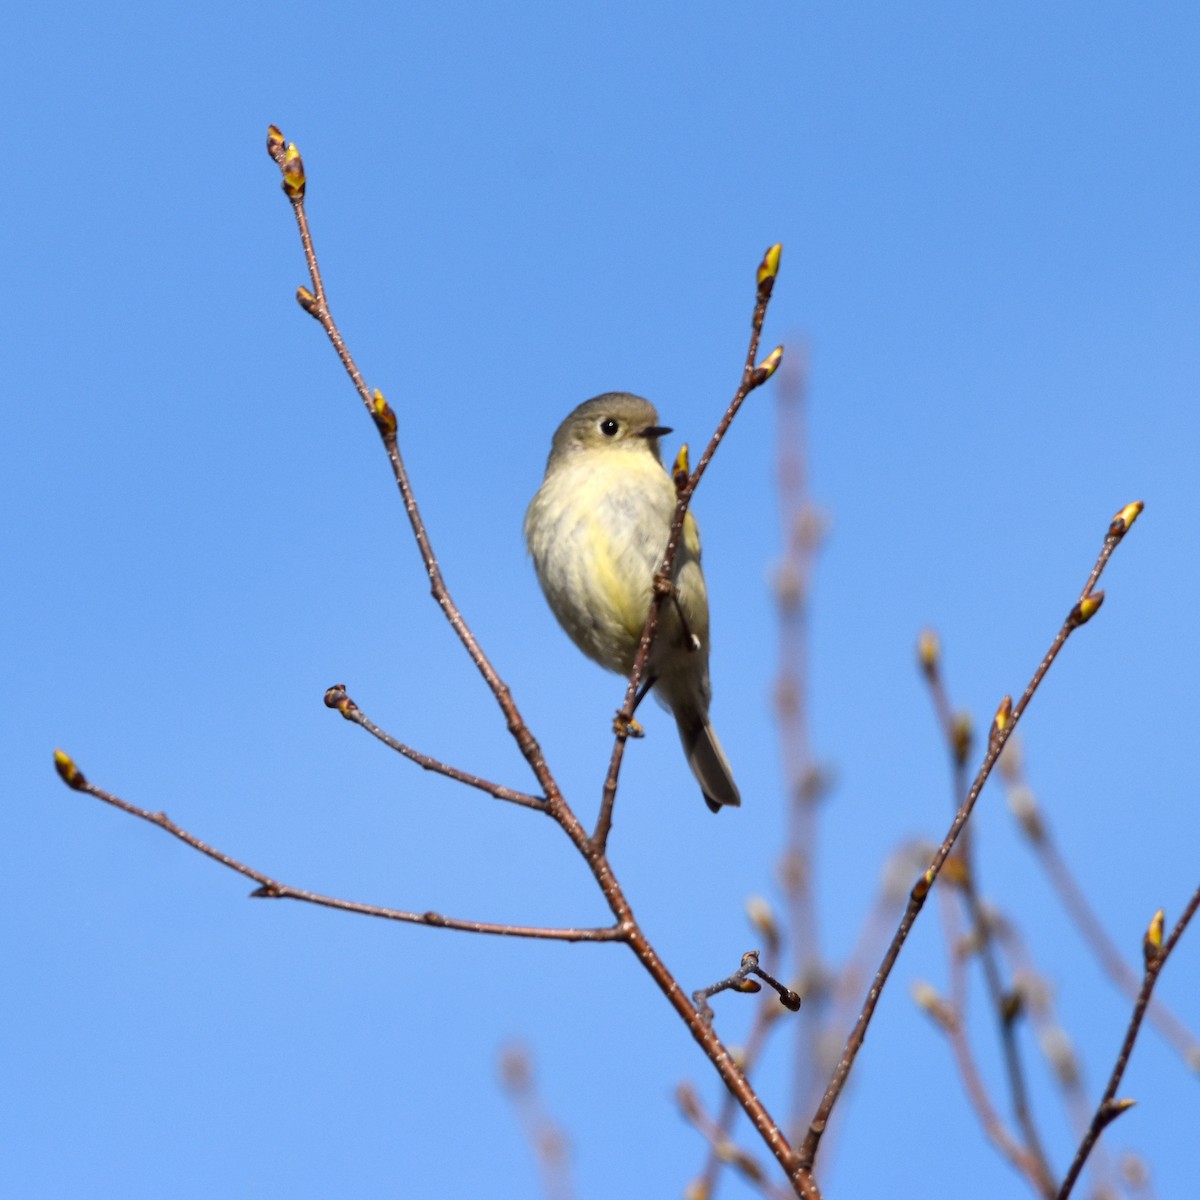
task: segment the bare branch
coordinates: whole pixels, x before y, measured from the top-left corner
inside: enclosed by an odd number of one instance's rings
[[[1019,762],[1014,760],[1011,745],[998,767],[1007,789],[1009,806],[1031,846],[1038,862],[1063,906],[1110,980],[1132,1001],[1137,997],[1141,982],[1104,927],[1059,848]],[[1200,1042],[1167,1005],[1155,996],[1148,1007],[1146,1019],[1180,1055],[1191,1070],[1200,1072]]]
[[[1073,607],[1015,707],[1007,696],[996,714],[986,756],[945,837],[929,867],[913,887],[906,909],[869,989],[858,1018],[810,1125],[798,1158],[799,1169],[810,1172],[834,1106],[842,1092],[884,988],[902,948],[932,886],[950,854],[1000,754],[1032,698],[1072,632],[1090,619],[1101,605],[1103,594],[1093,590],[1111,555],[1142,508],[1140,501],[1126,507],[1111,523],[1103,545],[1077,603]]]
[[[1046,1153],[1032,1114],[1024,1066],[1016,1034],[1016,1021],[1021,1012],[1016,993],[1005,988],[988,917],[979,896],[973,843],[968,826],[961,837],[954,878],[964,898],[983,972],[991,1008],[998,1026],[1014,1116],[1025,1143],[1015,1158],[987,1105],[981,1105],[982,1084],[976,1070],[963,1023],[966,992],[965,957],[951,945],[953,986],[957,994],[952,1047],[968,1093],[985,1129],[1004,1154],[1024,1172],[1036,1191],[1047,1200],[1052,1200],[1055,1187]],[[918,641],[918,656],[951,760],[952,800],[956,809],[966,791],[965,770],[971,742],[971,725],[965,715],[955,716],[942,677],[940,647],[936,635],[927,630]]]
[[[612,942],[625,940],[622,929],[617,925],[594,928],[550,928],[465,920],[430,911],[415,913],[328,896],[282,883],[215,848],[176,824],[164,812],[152,812],[132,804],[88,782],[69,757],[61,751],[55,751],[56,769],[68,786],[91,796],[163,830],[193,849],[259,885],[251,895],[256,898],[289,899],[381,919],[482,934],[574,942]]]
[[[517,791],[475,776],[423,754],[400,742],[371,721],[346,692],[344,684],[335,684],[325,692],[324,701],[326,706],[339,712],[347,720],[358,725],[387,746],[421,767],[482,791],[498,799],[544,812],[549,808],[545,799]]]
[[[711,1156],[718,1162],[732,1166],[758,1193],[775,1200],[783,1194],[771,1185],[759,1160],[732,1141],[728,1131],[715,1122],[706,1111],[693,1087],[687,1083],[680,1083],[676,1090],[676,1101],[681,1113],[709,1144]],[[684,1193],[687,1200],[694,1196],[709,1200],[712,1186],[701,1179]]]
[[[612,812],[625,745],[634,727],[633,719],[657,630],[662,605],[672,592],[673,568],[690,502],[708,465],[748,395],[772,377],[782,359],[783,349],[779,346],[760,364],[756,364],[761,331],[779,267],[782,246],[776,244],[767,250],[757,272],[756,300],[751,323],[751,333],[740,382],[732,399],[694,470],[685,479],[686,459],[681,460],[681,469],[676,475],[677,504],[632,671],[628,680],[625,701],[614,723],[615,741],[604,786],[599,814],[592,841],[597,851],[603,854],[611,827]]]
[[[700,1129],[710,1148],[701,1175],[691,1183],[685,1193],[686,1200],[713,1200],[721,1170],[728,1162],[719,1151],[729,1142],[737,1111],[737,1100],[727,1089],[722,1095],[714,1126],[707,1131]],[[784,1013],[784,1008],[774,997],[764,992],[756,1006],[753,1020],[740,1057],[741,1070],[749,1076],[758,1062],[766,1046],[768,1037]],[[767,967],[773,974],[781,943],[780,930],[768,902],[759,896],[747,900],[746,910],[752,926],[765,939]]]
[[[1116,1100],[1116,1093],[1125,1072],[1154,988],[1164,966],[1200,905],[1200,886],[1198,886],[1166,941],[1162,941],[1163,915],[1160,909],[1151,922],[1144,944],[1145,967],[1142,984],[1115,1064],[1090,1126],[1081,1143],[1057,1196],[1057,1200],[1067,1200],[1092,1150],[1104,1129],[1133,1104],[1133,1100]]]
[[[763,980],[778,993],[780,1002],[786,1008],[794,1012],[799,1011],[801,1006],[801,997],[759,966],[759,951],[753,950],[744,954],[738,970],[718,982],[693,992],[693,1002],[705,1021],[711,1025],[714,1015],[707,999],[726,990],[734,990],[744,993],[756,993],[762,990],[753,976]]]
[[[540,748],[521,715],[507,687],[483,651],[452,598],[445,583],[403,461],[398,448],[396,415],[379,390],[370,392],[331,314],[305,208],[306,179],[302,160],[296,145],[286,142],[276,126],[269,127],[266,148],[283,173],[283,189],[292,206],[312,284],[312,291],[302,288],[297,294],[302,307],[320,323],[377,428],[384,447],[435,599],[494,696],[507,721],[508,728],[550,802],[562,799]]]
[[[809,1172],[795,1167],[792,1148],[723,1043],[701,1017],[640,927],[605,855],[607,825],[611,823],[611,798],[607,806],[604,837],[590,837],[561,793],[539,747],[505,685],[482,650],[446,587],[398,448],[396,415],[380,391],[369,392],[330,314],[304,207],[306,182],[299,152],[271,125],[266,148],[283,173],[283,189],[293,209],[314,290],[299,289],[298,301],[322,326],[369,413],[384,445],[435,599],[492,692],[507,721],[508,727],[545,795],[546,808],[587,863],[615,918],[613,940],[624,940],[678,1014],[786,1173],[798,1194],[812,1200],[820,1193]],[[746,394],[766,381],[777,367],[782,353],[779,349],[755,368],[749,354],[742,383],[703,458],[681,491],[681,500],[689,497]],[[758,334],[779,262],[779,247],[771,248],[759,269],[752,349],[756,351]],[[630,708],[644,671],[662,597],[656,590],[656,601],[648,617],[626,703]],[[669,567],[677,548],[686,508],[684,501],[678,507],[664,559]],[[619,743],[622,747],[632,719],[631,711]],[[614,792],[617,769],[609,768]]]
[[[536,1087],[530,1053],[522,1046],[514,1044],[504,1048],[500,1060],[501,1082],[515,1108],[526,1138],[539,1165],[546,1200],[570,1200],[575,1194],[568,1167],[569,1147],[565,1134],[548,1113]]]
[[[913,996],[916,1003],[931,1019],[934,1024],[947,1037],[969,1102],[986,1134],[1003,1156],[1025,1176],[1037,1184],[1037,1165],[1024,1147],[1020,1145],[995,1110],[978,1070],[961,1015],[954,1006],[942,999],[929,984],[916,984],[913,988]]]
[[[776,391],[777,441],[776,478],[783,546],[772,584],[777,612],[779,669],[773,693],[785,792],[787,835],[777,871],[784,896],[792,975],[806,1000],[800,1019],[792,1028],[790,1117],[793,1124],[810,1111],[819,1094],[820,1048],[831,997],[826,968],[822,964],[821,931],[815,904],[815,872],[820,804],[829,789],[829,780],[813,756],[809,720],[809,598],[813,568],[826,531],[826,521],[811,499],[808,487],[806,431],[807,365],[804,355],[791,355],[781,369]]]

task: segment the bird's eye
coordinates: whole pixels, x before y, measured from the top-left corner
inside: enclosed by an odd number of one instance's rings
[[[615,436],[619,428],[619,424],[617,420],[610,417],[601,421],[599,427],[601,432],[607,437],[611,437]]]

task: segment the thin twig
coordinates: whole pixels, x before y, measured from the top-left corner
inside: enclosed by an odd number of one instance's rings
[[[561,1128],[550,1116],[537,1090],[530,1055],[524,1047],[512,1044],[501,1053],[500,1072],[502,1085],[512,1101],[525,1134],[539,1166],[546,1200],[570,1200],[574,1195],[569,1169],[569,1147],[567,1139]]]
[[[1029,1023],[1036,1037],[1039,1051],[1051,1071],[1060,1093],[1075,1139],[1082,1138],[1091,1120],[1092,1104],[1085,1089],[1083,1067],[1055,1011],[1052,985],[1038,968],[1023,937],[1013,922],[993,908],[990,912],[990,924],[994,939],[1008,961],[1021,999],[1022,1015]],[[1092,1191],[1093,1200],[1116,1197],[1120,1192],[1114,1174],[1114,1168],[1099,1145],[1089,1160],[1089,1167],[1096,1179]],[[999,768],[1004,771],[1004,760],[1011,756],[1016,742],[1010,742]]]
[[[948,957],[949,1021],[938,1025],[945,1030],[966,1095],[985,1133],[1001,1153],[1031,1180],[1035,1177],[1025,1151],[997,1113],[978,1068],[967,1032],[969,981],[962,929],[965,905],[961,896],[952,889],[939,888],[939,902]],[[970,721],[965,713],[955,716],[942,679],[940,640],[934,631],[925,629],[918,641],[918,659],[929,688],[934,710],[951,758],[951,804],[956,812],[967,787],[967,765],[973,733]],[[966,864],[969,859],[973,840],[968,826],[960,840],[959,855]]]
[[[281,132],[274,125],[268,130],[267,149],[283,173],[283,189],[292,206],[313,290],[301,288],[296,295],[302,307],[320,323],[379,432],[429,580],[432,595],[493,694],[524,757],[547,796],[561,798],[541,750],[512,699],[509,689],[488,659],[449,593],[422,517],[398,445],[396,415],[379,390],[370,392],[331,314],[305,208],[306,181],[302,160],[294,144],[286,143]]]
[[[802,356],[783,365],[776,391],[777,447],[776,478],[783,549],[773,583],[777,611],[779,668],[774,695],[786,801],[786,836],[778,872],[786,903],[786,922],[794,978],[806,1002],[792,1035],[790,1113],[793,1123],[808,1112],[819,1076],[819,1049],[829,1006],[828,974],[822,964],[820,930],[815,903],[815,870],[818,828],[816,815],[829,783],[813,758],[809,724],[809,602],[813,565],[825,534],[824,519],[814,506],[808,490],[806,429],[807,363]]]
[[[1047,1156],[1032,1113],[1024,1066],[1017,1037],[1016,1022],[1019,1012],[1012,995],[1004,986],[991,928],[978,891],[973,840],[966,829],[961,839],[957,858],[962,870],[955,876],[967,907],[991,1007],[998,1026],[1014,1116],[1025,1144],[1017,1158],[1001,1134],[989,1105],[981,1107],[979,1101],[983,1090],[965,1030],[965,957],[957,952],[952,942],[952,983],[956,1004],[952,1047],[969,1096],[985,1129],[1002,1153],[1021,1168],[1036,1191],[1047,1200],[1053,1199],[1055,1186]],[[965,770],[970,744],[970,722],[954,715],[942,675],[940,650],[936,636],[927,631],[919,641],[919,657],[951,762],[952,802],[957,809],[966,790]],[[967,1069],[975,1080],[967,1078]]]
[[[761,991],[761,986],[752,977],[762,979],[778,994],[780,1003],[786,1008],[794,1012],[801,1009],[801,997],[794,991],[783,984],[759,966],[759,951],[753,950],[743,954],[739,969],[723,979],[693,992],[693,1002],[705,1020],[711,1025],[714,1015],[708,1000],[713,996],[727,990],[735,990],[745,993],[755,993]]]
[[[514,790],[468,773],[419,752],[400,742],[370,720],[347,693],[344,684],[335,684],[326,691],[324,698],[326,706],[339,712],[346,719],[358,725],[384,744],[424,769],[437,773],[476,789],[483,791],[497,799],[544,812],[549,808],[546,799]]]
[[[1162,941],[1162,911],[1152,920],[1144,946],[1145,967],[1142,984],[1115,1064],[1090,1126],[1079,1147],[1057,1196],[1057,1200],[1067,1200],[1082,1169],[1101,1134],[1108,1125],[1131,1106],[1133,1101],[1116,1101],[1116,1093],[1125,1072],[1154,988],[1164,966],[1200,905],[1200,888],[1198,886],[1166,941]]]
[[[976,888],[972,865],[967,865],[962,882],[962,889],[971,918],[990,1003],[999,1028],[1014,1117],[1022,1134],[1028,1154],[1035,1168],[1030,1180],[1040,1194],[1050,1200],[1055,1192],[1049,1164],[1030,1106],[1025,1070],[1017,1039],[1016,1023],[1020,1013],[1013,993],[1004,987],[989,922]]]
[[[984,761],[947,834],[928,868],[913,888],[903,916],[873,980],[845,1048],[810,1125],[798,1157],[798,1170],[811,1172],[819,1145],[834,1107],[843,1090],[883,990],[903,946],[934,882],[951,852],[1005,744],[1071,633],[1096,613],[1104,595],[1093,590],[1114,550],[1141,509],[1140,502],[1123,509],[1111,524],[1100,553],[1077,602],[1071,610],[1015,707],[1008,696],[998,711]]]
[[[606,836],[597,840],[588,834],[563,795],[509,691],[482,650],[446,587],[398,448],[396,415],[379,390],[370,393],[330,314],[304,205],[306,182],[301,157],[294,144],[287,143],[278,128],[270,126],[266,148],[283,173],[283,190],[293,208],[313,287],[296,293],[300,303],[322,326],[377,428],[430,582],[431,593],[491,690],[519,747],[546,798],[546,808],[587,863],[614,916],[616,930],[686,1025],[789,1177],[795,1192],[809,1200],[816,1200],[821,1194],[809,1172],[795,1169],[791,1145],[719,1038],[702,1018],[641,929],[605,855]],[[745,395],[770,377],[782,355],[778,349],[761,365],[754,367],[722,420],[704,457],[682,492],[689,497]],[[755,322],[759,328],[777,268],[780,249],[773,247],[760,267]],[[657,589],[633,674],[642,677],[662,595]],[[667,553],[674,555],[687,505],[678,508]],[[631,684],[626,707],[636,698],[636,686]],[[616,772],[610,769],[615,792]]]
[[[599,813],[592,841],[598,852],[604,852],[611,827],[613,807],[623,755],[656,635],[662,605],[671,593],[671,586],[657,586],[657,580],[671,581],[689,505],[703,474],[747,396],[771,377],[782,358],[782,347],[778,347],[760,364],[756,364],[761,331],[779,267],[781,245],[768,248],[758,269],[756,300],[751,323],[751,333],[739,385],[696,467],[682,484],[677,481],[677,502],[646,619],[640,637],[638,651],[628,680],[625,700],[615,722],[615,741],[605,781]]]
[[[593,928],[553,928],[475,921],[449,917],[434,911],[410,912],[328,896],[282,883],[215,848],[176,824],[164,813],[141,808],[88,782],[69,757],[61,751],[56,751],[55,762],[60,775],[71,788],[91,796],[163,830],[193,849],[259,885],[251,895],[256,898],[296,900],[324,907],[382,919],[481,934],[574,942],[612,942],[624,940],[622,931],[618,925]]]
[[[726,1090],[722,1095],[715,1122],[713,1136],[705,1135],[710,1147],[701,1174],[684,1193],[688,1200],[713,1200],[722,1168],[727,1162],[718,1149],[729,1142],[737,1112],[737,1104],[733,1095]],[[750,1076],[764,1052],[769,1034],[777,1025],[784,1012],[776,997],[764,992],[756,1006],[750,1030],[745,1041],[740,1060],[743,1072]],[[768,903],[756,896],[747,902],[747,913],[754,928],[764,939],[766,969],[774,974],[781,944],[780,930]]]
[[[1110,980],[1133,1002],[1142,983],[1104,927],[1056,843],[1043,812],[1025,778],[1021,767],[1015,763],[1006,766],[1012,750],[999,767],[1008,791],[1009,806],[1034,851],[1034,855],[1063,906]],[[1191,1070],[1200,1072],[1200,1042],[1171,1009],[1158,998],[1153,998],[1145,1018],[1180,1055]]]
[[[962,1014],[953,1005],[942,1000],[930,985],[918,984],[913,987],[914,1000],[947,1038],[969,1102],[986,1134],[1003,1156],[1026,1178],[1036,1183],[1038,1176],[1038,1166],[1024,1146],[1020,1144],[997,1113],[980,1074],[971,1049]]]
[[[716,1162],[734,1167],[745,1180],[761,1194],[772,1200],[778,1200],[782,1193],[771,1185],[759,1160],[732,1141],[728,1130],[713,1120],[704,1108],[697,1093],[691,1084],[684,1082],[676,1087],[676,1100],[681,1113],[708,1143],[711,1157]],[[709,1185],[702,1179],[685,1191],[686,1199],[711,1200]]]

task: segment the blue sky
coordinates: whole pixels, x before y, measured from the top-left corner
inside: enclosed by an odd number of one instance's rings
[[[1105,610],[1067,649],[1023,727],[1031,781],[1101,917],[1133,957],[1155,908],[1175,916],[1196,885],[1200,811],[1189,767],[1194,716],[1200,258],[1199,16],[1193,5],[528,5],[229,5],[28,7],[10,16],[2,55],[5,386],[0,550],[11,574],[2,648],[9,702],[4,741],[5,1055],[3,1191],[23,1197],[537,1195],[536,1169],[495,1079],[499,1047],[519,1037],[535,1055],[546,1101],[570,1135],[578,1195],[678,1195],[703,1155],[670,1101],[681,1078],[715,1102],[717,1082],[666,1005],[620,948],[499,942],[244,900],[246,885],[167,839],[61,787],[49,764],[61,744],[91,778],[290,883],[364,900],[484,919],[554,924],[604,920],[586,872],[551,825],[406,766],[321,707],[324,687],[343,680],[368,714],[415,747],[522,788],[532,785],[487,694],[432,602],[374,435],[331,351],[292,299],[304,262],[262,138],[272,120],[305,152],[312,218],[335,313],[370,383],[386,391],[446,579],[581,811],[594,812],[621,687],[571,648],[543,604],[519,534],[555,425],[580,399],[615,388],[651,396],[678,439],[703,443],[738,379],[758,257],[776,239],[786,247],[764,345],[808,346],[812,489],[833,523],[813,589],[813,742],[838,779],[822,818],[818,887],[830,953],[851,944],[889,852],[907,837],[941,837],[947,808],[943,758],[912,654],[921,627],[940,629],[953,696],[982,721],[1026,680],[1083,583],[1112,512],[1139,497],[1147,511],[1109,569]],[[770,700],[777,640],[768,579],[778,549],[773,394],[749,403],[696,497],[713,613],[714,717],[746,798],[742,811],[709,818],[658,710],[628,758],[611,855],[643,923],[687,988],[721,977],[754,942],[741,909],[747,894],[772,891],[784,803]],[[844,1102],[827,1195],[1015,1195],[1022,1187],[978,1133],[941,1040],[907,996],[913,979],[945,979],[937,920],[928,912],[901,961]],[[1056,906],[992,787],[978,813],[983,886],[1024,928],[1098,1093],[1127,1017]],[[1198,1080],[1147,1033],[1121,1091],[1140,1101],[1105,1140],[1147,1156],[1160,1196],[1186,1195],[1196,1169],[1178,1134],[1200,1120]],[[1165,971],[1161,995],[1199,1026],[1200,930]],[[1032,1066],[1034,1102],[1059,1169],[1074,1145],[1044,1071]],[[750,1008],[719,1000],[719,1029],[736,1043]],[[1003,1094],[990,1028],[979,1024],[984,1070]],[[779,1055],[762,1082],[773,1105],[786,1093]]]

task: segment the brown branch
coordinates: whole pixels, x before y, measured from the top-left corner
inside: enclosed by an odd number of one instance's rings
[[[369,392],[330,314],[304,207],[306,182],[300,153],[271,125],[266,148],[283,173],[283,189],[293,208],[313,287],[299,290],[298,301],[322,326],[379,432],[429,580],[432,594],[492,692],[511,732],[545,796],[546,808],[587,863],[615,918],[616,940],[624,941],[679,1015],[789,1177],[795,1192],[811,1200],[821,1195],[809,1172],[794,1168],[792,1150],[779,1127],[711,1027],[705,1023],[641,929],[605,855],[606,837],[591,838],[563,795],[509,691],[482,650],[451,597],[440,570],[399,451],[395,413],[379,391]],[[763,364],[743,370],[743,383],[696,470],[680,493],[688,499],[746,394],[770,377],[782,355],[777,349]],[[757,347],[757,337],[778,266],[779,247],[772,247],[760,267],[752,347]],[[657,594],[647,620],[634,673],[636,681],[642,678],[662,596]],[[678,507],[664,561],[669,564],[675,554],[687,504]],[[635,699],[637,687],[632,681],[625,707]],[[611,824],[611,800],[606,820]]]
[[[808,1110],[818,1078],[819,1047],[830,994],[822,959],[814,880],[818,829],[816,817],[830,783],[813,758],[809,725],[809,598],[813,566],[825,534],[825,520],[814,504],[808,490],[806,433],[807,363],[803,359],[783,365],[777,390],[777,489],[783,546],[781,560],[773,581],[777,613],[779,669],[775,684],[774,699],[786,800],[786,835],[778,873],[786,904],[786,918],[793,976],[807,1003],[793,1032],[790,1111],[793,1121]]]
[[[593,928],[553,928],[474,921],[450,917],[431,911],[420,913],[410,912],[328,896],[282,883],[215,848],[176,824],[164,813],[141,808],[88,782],[69,757],[61,751],[55,751],[55,763],[59,774],[72,789],[89,795],[165,831],[194,850],[258,884],[251,896],[257,898],[297,900],[319,906],[382,919],[474,933],[573,942],[612,942],[624,940],[621,928],[617,925]]]
[[[1145,967],[1141,987],[1115,1064],[1090,1126],[1079,1147],[1057,1196],[1057,1200],[1067,1200],[1084,1165],[1104,1129],[1132,1105],[1133,1101],[1116,1099],[1116,1093],[1125,1072],[1154,988],[1165,964],[1200,906],[1200,887],[1197,887],[1167,940],[1162,940],[1163,915],[1160,909],[1150,924],[1144,944]]]
[[[344,684],[336,684],[325,691],[324,702],[326,706],[339,712],[347,720],[358,725],[387,746],[423,768],[487,793],[497,799],[544,812],[549,808],[545,799],[514,790],[470,774],[417,751],[394,738],[369,719],[347,693]]]
[[[1053,988],[1043,972],[1039,971],[1023,938],[1013,922],[993,909],[989,914],[993,937],[1007,959],[1020,997],[1022,1015],[1029,1023],[1037,1039],[1039,1051],[1051,1071],[1076,1139],[1081,1139],[1091,1120],[1092,1106],[1084,1087],[1082,1066],[1066,1031],[1060,1023],[1054,1008]],[[1120,1192],[1113,1174],[1114,1168],[1103,1153],[1103,1147],[1097,1147],[1088,1163],[1097,1179],[1093,1187],[1093,1200],[1116,1196]],[[1004,760],[1013,754],[1016,743],[1011,740],[998,768],[1004,771]]]
[[[1036,1191],[1047,1200],[1052,1200],[1056,1188],[1047,1156],[1033,1117],[1016,1028],[1019,1007],[1003,982],[991,928],[979,894],[972,840],[965,829],[957,858],[960,868],[955,877],[966,904],[992,1011],[998,1025],[1014,1118],[1025,1142],[1018,1159],[1014,1157],[978,1100],[982,1087],[965,1030],[965,957],[952,949],[952,977],[956,994],[954,1053],[961,1074],[969,1068],[978,1086],[974,1088],[964,1072],[964,1084],[985,1129],[1004,1154],[1021,1168]],[[966,764],[970,748],[970,722],[963,716],[955,717],[944,682],[937,636],[928,631],[918,640],[919,660],[951,760],[952,801],[956,809],[966,790]]]
[[[673,568],[690,502],[708,465],[748,395],[767,381],[776,370],[782,358],[782,347],[777,347],[760,365],[756,364],[761,331],[779,267],[781,245],[768,248],[758,269],[756,299],[752,317],[750,338],[739,385],[694,471],[684,479],[681,472],[676,478],[677,501],[668,538],[652,593],[651,602],[640,637],[638,651],[628,680],[625,701],[616,718],[614,745],[604,786],[599,814],[591,840],[599,853],[604,853],[612,821],[612,811],[626,742],[631,735],[634,714],[656,635],[662,605],[672,592]]]
[[[715,1136],[707,1137],[709,1152],[701,1174],[684,1193],[688,1200],[712,1200],[725,1159],[718,1151],[718,1147],[729,1141],[737,1110],[736,1098],[727,1091],[722,1096],[715,1122]],[[763,1053],[770,1033],[775,1027],[784,1010],[772,995],[764,993],[756,1007],[750,1030],[740,1057],[741,1070],[749,1076]],[[780,930],[768,903],[758,896],[747,901],[747,914],[754,929],[764,938],[767,968],[774,973],[780,947]]]
[[[1038,1164],[1026,1149],[1018,1142],[994,1108],[974,1058],[961,1012],[941,999],[929,984],[916,984],[913,989],[914,1000],[947,1038],[967,1097],[985,1133],[1001,1153],[1019,1172],[1037,1185],[1039,1174]]]
[[[1017,994],[1004,987],[989,921],[984,911],[974,880],[972,866],[967,866],[963,876],[962,888],[974,930],[990,1003],[999,1029],[1014,1118],[1021,1133],[1034,1169],[1030,1174],[1031,1181],[1038,1192],[1049,1200],[1054,1196],[1054,1184],[1048,1160],[1030,1108],[1026,1075],[1017,1039],[1016,1024],[1021,1012]]]
[[[818,1033],[820,1047],[825,1047],[847,1037],[859,1013],[864,980],[871,977],[883,947],[887,945],[898,914],[908,899],[912,872],[927,863],[934,848],[925,844],[910,841],[896,848],[885,861],[876,895],[861,923],[849,950],[837,971],[831,978],[820,977],[817,987],[828,996],[829,1014]],[[807,1098],[805,1111],[811,1112],[822,1098],[824,1087],[818,1087]],[[804,991],[805,1006],[810,1003],[811,991]],[[814,1064],[818,1067],[828,1053]]]
[[[770,1185],[760,1161],[732,1141],[728,1130],[712,1119],[703,1106],[694,1088],[688,1083],[680,1083],[676,1090],[676,1102],[682,1114],[709,1144],[711,1158],[718,1163],[733,1166],[745,1180],[763,1195],[775,1200],[783,1194]],[[686,1200],[711,1200],[711,1184],[701,1179],[688,1188],[685,1194]]]
[[[954,847],[999,756],[1028,705],[1071,633],[1095,614],[1104,596],[1093,589],[1110,557],[1142,507],[1138,501],[1126,507],[1112,522],[1100,553],[1076,604],[1071,610],[1015,707],[1008,696],[997,712],[985,758],[944,839],[930,865],[912,889],[906,909],[865,998],[857,1020],[810,1125],[797,1160],[798,1170],[811,1172],[819,1145],[834,1107],[843,1090],[883,990],[903,946],[934,882]]]
[[[1082,937],[1111,981],[1132,1001],[1137,997],[1141,982],[1107,932],[1055,842],[1041,809],[1018,764],[1008,763],[1012,749],[999,766],[1008,792],[1009,805],[1054,891]],[[1200,1072],[1200,1042],[1167,1005],[1154,997],[1145,1017],[1180,1055],[1191,1070]]]
[[[727,990],[735,990],[744,993],[757,993],[763,989],[752,976],[763,980],[778,994],[780,1003],[786,1008],[794,1012],[801,1009],[801,997],[759,966],[759,952],[755,950],[743,954],[739,969],[723,979],[693,992],[693,1002],[705,1021],[711,1025],[714,1015],[708,1000],[713,996]]]
[[[266,148],[283,173],[283,189],[293,209],[313,289],[300,288],[296,294],[301,306],[321,325],[380,434],[430,585],[433,597],[489,687],[507,721],[511,733],[548,799],[562,800],[540,748],[521,715],[507,687],[483,651],[448,591],[398,447],[396,415],[379,390],[370,392],[331,314],[305,208],[306,180],[301,156],[294,144],[286,143],[281,132],[274,126],[269,127]]]
[[[530,1054],[521,1045],[511,1045],[502,1052],[500,1060],[501,1083],[512,1101],[525,1135],[540,1167],[543,1190],[547,1200],[570,1200],[574,1193],[568,1169],[569,1147],[565,1134],[549,1115],[537,1091]]]

